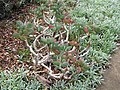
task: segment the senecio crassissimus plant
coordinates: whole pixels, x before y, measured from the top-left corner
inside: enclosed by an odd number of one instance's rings
[[[47,51],[48,50],[51,55],[50,56],[51,61],[46,62],[44,63],[48,68],[48,69],[41,65],[41,62],[40,65],[36,64],[36,59],[32,61],[34,62],[35,60],[35,66],[38,66],[39,69],[34,69],[34,73],[37,78],[41,79],[41,81],[44,85],[46,81],[48,86],[52,82],[53,87],[50,87],[51,90],[94,90],[98,84],[101,80],[102,76],[101,71],[108,63],[108,61],[109,55],[115,46],[115,42],[114,42],[119,34],[119,10],[118,11],[119,5],[118,0],[81,0],[79,4],[77,4],[77,7],[73,10],[68,6],[74,6],[77,2],[73,0],[69,0],[57,1],[56,0],[54,4],[50,4],[50,1],[46,0],[36,0],[40,5],[41,6],[31,8],[31,13],[29,17],[29,23],[27,19],[24,23],[20,21],[18,23],[17,21],[19,33],[16,33],[15,36],[18,37],[23,40],[27,40],[28,44],[28,48],[30,46],[34,52],[38,54],[35,50],[33,44],[36,38],[39,34],[42,34],[42,36],[38,37],[36,46],[38,47],[36,48],[40,48],[45,45],[47,46],[40,52],[39,53]],[[77,70],[74,63],[73,64],[66,61],[72,61],[67,59],[70,59],[68,58],[64,58],[64,53],[62,52],[69,52],[70,49],[71,51],[74,45],[76,49],[77,48],[79,47],[80,48],[76,50],[82,50],[90,44],[89,40],[92,42],[89,49],[85,50],[86,54],[88,53],[87,51],[89,51],[87,57],[82,56],[81,51],[76,52],[80,54],[81,54],[82,63],[81,61],[80,66]],[[56,78],[50,75],[51,74],[49,70],[47,69],[53,70],[52,75],[59,77],[62,76],[62,78]],[[69,30],[69,35],[67,44],[66,42],[65,42],[67,34],[67,29]],[[82,37],[85,33],[82,32],[84,29],[86,33],[86,39],[82,39]],[[81,44],[77,46],[74,44],[70,44],[71,40],[73,43],[73,41],[78,43]],[[64,73],[67,71],[61,71],[66,67],[70,68],[70,70],[67,69],[68,73]],[[63,48],[61,51],[61,42],[64,42],[63,44],[65,51]],[[89,29],[90,38],[87,36],[89,36],[87,31],[88,27]],[[72,78],[66,80],[63,76],[67,77],[67,78],[71,77]],[[62,63],[66,63],[64,68],[63,66]],[[43,56],[41,59],[39,59],[37,63],[41,60],[42,60]],[[73,53],[72,56],[78,55]],[[68,13],[68,11],[72,11],[72,13]],[[86,29],[86,27],[83,29],[84,26],[88,26]],[[58,35],[57,38],[53,37],[57,35]],[[35,58],[34,55],[33,53],[32,57]],[[60,35],[64,36],[63,37],[62,39]],[[43,34],[43,33],[45,29],[45,34]],[[44,56],[48,54],[42,54]],[[85,68],[87,69],[89,70],[85,70]],[[67,28],[66,30],[65,27]]]
[[[18,32],[14,34],[14,36],[20,38],[20,39],[25,41],[26,45],[30,51],[31,53],[32,61],[37,68],[39,70],[35,70],[31,71],[31,74],[35,75],[42,83],[48,86],[49,86],[57,81],[62,80],[70,81],[74,75],[78,74],[87,70],[89,67],[88,65],[84,63],[84,56],[86,56],[89,52],[90,47],[91,43],[89,37],[90,37],[90,33],[87,26],[81,27],[81,29],[76,29],[75,25],[75,21],[71,19],[71,16],[70,16],[68,11],[71,11],[73,7],[69,7],[71,6],[75,6],[75,4],[79,2],[76,1],[66,0],[61,1],[57,0],[56,1],[48,0],[46,1],[41,1],[39,2],[41,6],[35,8],[31,8],[31,13],[27,17],[29,18],[29,22],[27,18],[24,22],[18,21],[17,24],[17,28]],[[81,42],[85,42],[84,47],[80,45]]]

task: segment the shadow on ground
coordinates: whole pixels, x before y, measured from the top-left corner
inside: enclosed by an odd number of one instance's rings
[[[112,56],[111,63],[111,67],[107,70],[105,71],[104,75],[104,79],[105,79],[101,85],[99,86],[97,90],[120,90],[120,46],[117,51],[116,49],[116,51]]]

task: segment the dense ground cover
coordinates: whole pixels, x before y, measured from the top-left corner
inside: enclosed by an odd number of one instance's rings
[[[11,90],[15,89],[18,90],[22,88],[27,89],[36,90],[40,90],[45,88],[49,88],[51,90],[93,90],[101,83],[102,75],[102,70],[109,64],[108,61],[113,50],[117,46],[115,41],[119,39],[120,32],[119,28],[120,24],[119,25],[120,20],[119,9],[120,5],[118,0],[83,0],[79,1],[67,0],[60,1],[38,0],[37,2],[38,4],[31,7],[28,15],[26,16],[27,18],[21,21],[17,21],[17,30],[13,36],[22,40],[26,42],[27,49],[19,51],[19,61],[23,63],[26,62],[28,63],[27,67],[22,66],[22,72],[20,68],[15,68],[14,74],[12,71],[5,71],[1,72],[1,80],[0,78],[1,85],[1,89],[9,88]]]

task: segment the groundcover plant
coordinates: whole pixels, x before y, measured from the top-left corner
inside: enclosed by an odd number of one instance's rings
[[[9,89],[17,88],[14,90],[18,90],[24,88],[28,90],[28,85],[32,86],[35,84],[34,90],[42,90],[46,89],[55,90],[93,90],[101,83],[102,77],[102,71],[108,63],[108,60],[112,51],[116,46],[115,39],[116,41],[119,37],[120,32],[119,28],[119,20],[120,22],[119,13],[119,1],[115,0],[76,0],[35,0],[35,5],[31,6],[29,12],[24,20],[20,20],[16,22],[17,30],[13,36],[22,40],[26,43],[27,49],[20,53],[21,55],[23,54],[29,56],[25,61],[28,62],[28,66],[19,74],[14,76],[10,71],[6,72],[6,71],[2,72],[1,75],[0,81],[3,83],[1,89],[11,88]],[[31,82],[31,78],[35,78],[35,83]],[[18,79],[20,80],[16,83],[11,80]],[[23,57],[20,57],[20,61],[24,62]],[[13,76],[12,79],[8,78],[7,75]],[[12,88],[7,84],[11,83]],[[20,83],[22,84],[19,87],[18,84]],[[22,73],[25,74],[24,78]],[[8,83],[9,79],[11,81]]]

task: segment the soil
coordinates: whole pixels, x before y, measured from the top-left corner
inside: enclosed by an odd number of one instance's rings
[[[112,58],[110,62],[111,62],[111,64],[110,68],[105,71],[103,75],[104,76],[104,80],[100,86],[99,86],[97,90],[120,90],[120,47],[118,47],[118,48],[112,56]]]
[[[17,52],[18,50],[23,48],[24,43],[18,39],[15,39],[13,36],[13,34],[15,30],[15,28],[13,28],[14,22],[14,20],[10,22],[11,21],[3,20],[1,21],[0,22],[0,70],[8,69],[9,68],[14,67],[17,62],[16,62],[18,58]]]
[[[22,41],[13,37],[13,33],[17,32],[16,31],[16,22],[17,20],[21,20],[21,22],[26,15],[26,12],[28,8],[29,10],[30,6],[27,7],[22,8],[18,11],[20,12],[14,12],[11,16],[11,17],[4,18],[3,20],[0,20],[0,71],[5,69],[14,68],[16,65],[18,68],[18,61],[17,61],[19,57],[18,52],[19,50],[23,50],[25,47],[25,43]]]

